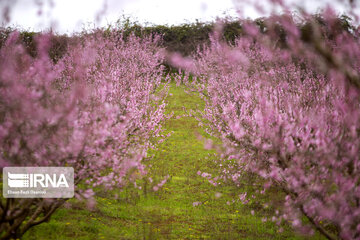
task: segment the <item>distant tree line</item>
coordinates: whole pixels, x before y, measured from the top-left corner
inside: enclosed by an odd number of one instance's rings
[[[141,37],[152,35],[160,35],[162,39],[161,43],[164,48],[171,52],[177,52],[185,56],[195,53],[197,49],[205,45],[209,44],[211,34],[219,24],[215,22],[204,22],[186,23],[179,25],[158,25],[144,26],[137,22],[133,22],[129,19],[116,21],[115,25],[110,25],[106,28],[102,29],[105,34],[111,32],[116,31],[125,39],[132,34]],[[264,17],[253,20],[247,19],[246,20],[234,19],[221,19],[221,25],[222,39],[230,44],[234,44],[234,41],[244,33],[244,25],[248,23],[254,23],[258,26],[261,33],[267,34],[269,30],[267,23],[271,17]],[[50,42],[51,46],[49,52],[51,59],[56,63],[66,52],[69,44],[73,44],[80,40],[85,36],[93,34],[94,30],[86,30],[72,35],[61,34],[52,34]],[[323,26],[322,33],[329,40],[335,39],[336,32],[340,32],[343,30],[357,34],[357,28],[351,24],[351,19],[345,15],[341,15],[332,26]],[[19,41],[22,41],[26,49],[31,56],[35,57],[37,53],[36,38],[40,33],[29,31],[20,31],[20,37]],[[272,23],[271,27],[276,29],[271,29],[272,34],[276,31],[276,35],[269,36],[279,47],[286,47],[286,32],[280,23],[277,26]],[[309,21],[299,23],[302,41],[310,41],[314,33],[313,24]],[[9,34],[16,29],[9,27],[0,29],[0,47],[2,47]],[[326,22],[320,13],[313,18],[321,25]],[[331,27],[331,32],[328,28]],[[335,27],[338,31],[334,30]]]

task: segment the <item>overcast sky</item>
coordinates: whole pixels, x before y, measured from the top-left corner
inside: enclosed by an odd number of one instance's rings
[[[64,33],[70,33],[76,31],[80,31],[84,25],[88,25],[93,26],[94,23],[103,26],[116,21],[124,15],[142,23],[161,24],[167,24],[171,25],[192,22],[196,19],[203,21],[209,21],[213,20],[217,17],[230,16],[237,17],[240,10],[245,17],[257,18],[261,15],[248,6],[250,4],[244,4],[245,0],[106,0],[42,0],[0,0],[0,7],[4,9],[4,2],[12,3],[10,14],[11,21],[8,25],[18,26],[26,30],[37,31],[47,29],[52,25],[57,32]],[[333,4],[331,0],[312,1],[308,0],[288,0],[314,11],[325,4],[329,2]],[[41,9],[34,2],[43,2]],[[262,0],[246,0],[253,1],[263,4]],[[97,16],[101,16],[101,21],[96,22]],[[38,15],[39,8],[42,10],[42,15]],[[103,8],[105,11],[104,14],[99,14]],[[104,8],[104,1],[108,7]],[[336,6],[339,11],[344,10]]]

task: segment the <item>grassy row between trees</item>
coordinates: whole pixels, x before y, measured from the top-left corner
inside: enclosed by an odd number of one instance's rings
[[[230,183],[215,187],[196,173],[199,169],[218,175],[215,162],[218,158],[213,150],[205,150],[203,142],[198,139],[198,135],[209,137],[194,118],[185,116],[190,110],[204,109],[204,103],[197,94],[187,94],[185,88],[172,83],[167,101],[167,113],[174,112],[174,116],[165,123],[164,127],[167,132],[173,132],[170,138],[160,145],[158,150],[151,153],[153,158],[146,163],[149,167],[149,174],[143,179],[137,179],[137,184],[142,190],[130,185],[121,192],[117,191],[119,199],[112,198],[114,192],[107,192],[99,188],[96,195],[97,205],[91,212],[85,204],[76,200],[71,201],[72,208],[61,207],[53,216],[49,222],[31,229],[23,238],[26,239],[163,239],[309,239],[298,234],[285,224],[278,226],[270,219],[276,209],[265,204],[270,201],[281,201],[283,197],[276,188],[244,205],[239,199],[239,195],[244,191],[255,194],[256,188],[250,184],[257,184],[256,180],[248,177],[243,178],[244,187],[240,189]],[[171,176],[163,187],[156,191],[152,190],[155,184],[163,179],[167,175]],[[310,239],[324,239],[318,235],[314,235]],[[153,179],[153,183],[149,182],[149,177]]]

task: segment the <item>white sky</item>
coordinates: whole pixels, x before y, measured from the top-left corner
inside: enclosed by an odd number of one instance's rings
[[[12,4],[10,15],[11,22],[7,25],[17,26],[26,30],[37,31],[46,29],[53,26],[56,31],[62,33],[70,33],[76,31],[80,31],[84,25],[94,24],[99,13],[103,7],[105,1],[107,6],[105,14],[101,14],[101,21],[97,22],[97,26],[104,26],[117,20],[123,15],[128,16],[133,20],[137,20],[141,23],[164,24],[170,25],[196,21],[194,20],[207,21],[213,20],[218,16],[238,16],[236,9],[240,10],[245,16],[254,18],[261,16],[245,3],[245,0],[106,0],[40,0],[44,5],[40,8],[34,3],[38,0],[0,0],[0,8],[4,8],[4,1]],[[326,2],[334,4],[331,0],[312,1],[308,0],[287,0],[296,3],[315,11]],[[263,4],[261,0],[246,0]],[[42,8],[42,14],[38,16],[37,11]],[[55,5],[51,7],[51,2]],[[337,8],[341,11],[344,9]]]

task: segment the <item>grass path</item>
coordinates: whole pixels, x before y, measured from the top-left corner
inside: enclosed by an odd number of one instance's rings
[[[279,233],[277,226],[271,222],[262,222],[263,216],[269,216],[273,210],[263,207],[261,201],[253,200],[247,205],[241,204],[238,197],[242,190],[231,185],[214,187],[205,179],[197,175],[197,170],[213,172],[216,166],[208,155],[213,153],[212,151],[204,150],[203,143],[197,139],[196,132],[206,136],[195,119],[188,117],[174,118],[167,121],[164,127],[167,131],[173,131],[172,136],[160,146],[158,151],[154,152],[154,158],[147,163],[150,167],[149,175],[155,182],[137,180],[138,185],[143,186],[141,190],[133,187],[129,187],[119,194],[119,199],[114,199],[110,193],[99,190],[97,200],[97,207],[92,211],[88,210],[83,203],[72,200],[73,207],[69,209],[63,208],[56,212],[51,221],[34,228],[25,235],[24,239],[305,239],[295,234],[287,226],[283,226],[285,232]],[[200,98],[186,94],[183,88],[172,84],[170,90],[167,111],[179,116],[185,113],[184,109],[200,109],[204,107]],[[152,191],[153,184],[161,181],[167,175],[171,176],[165,185],[158,191]],[[197,206],[193,206],[194,202],[202,203]],[[251,210],[255,210],[255,214],[251,215]],[[312,239],[320,239],[318,235]]]

